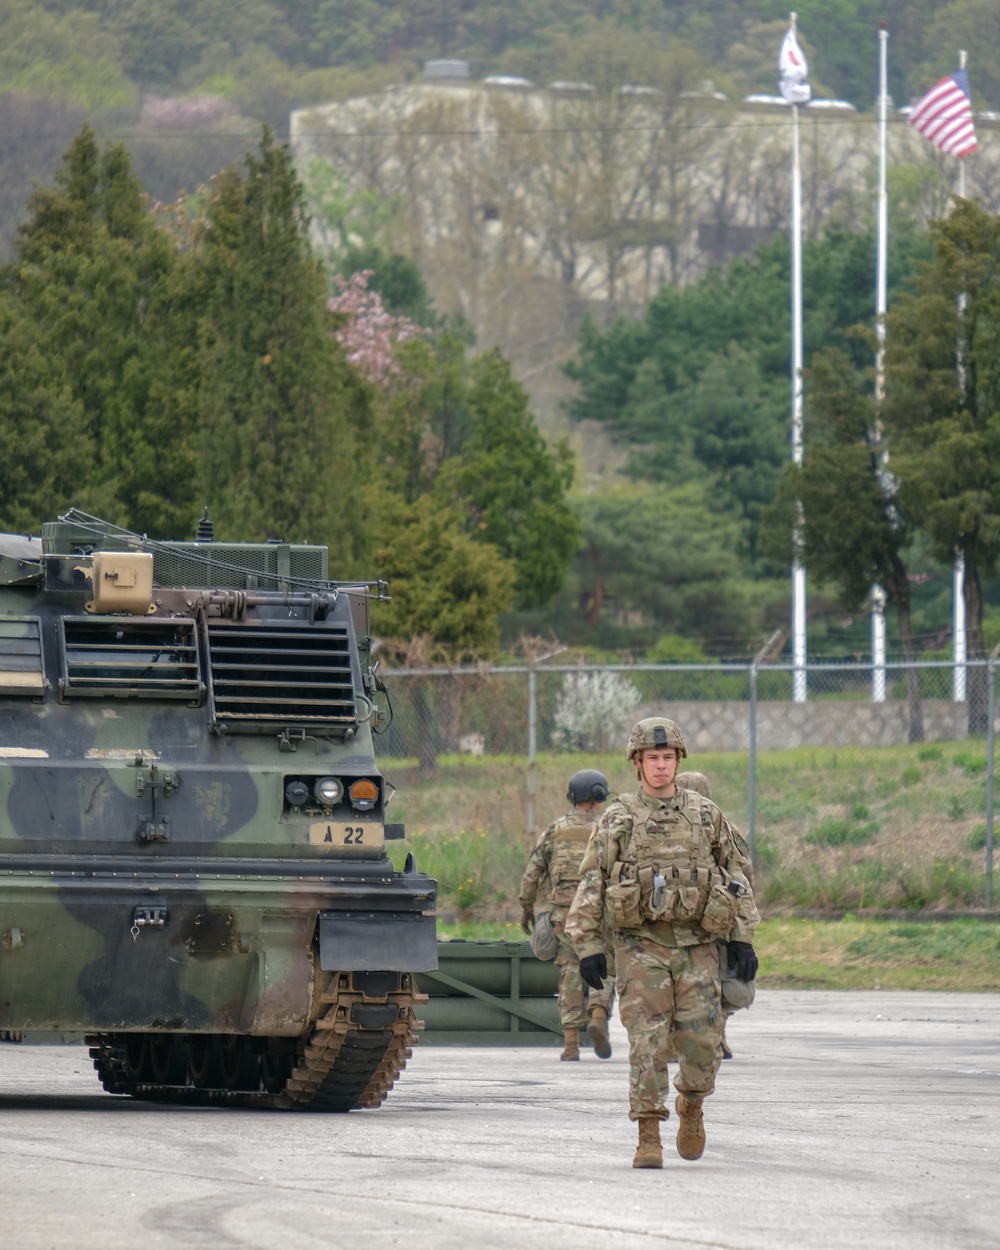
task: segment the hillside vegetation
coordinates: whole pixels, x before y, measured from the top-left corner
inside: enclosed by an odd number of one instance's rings
[[[523,75],[537,82],[578,78],[589,47],[607,45],[609,32],[638,35],[646,47],[682,46],[734,100],[751,91],[774,91],[776,52],[787,21],[787,6],[774,0],[611,0],[596,6],[583,0],[467,1],[444,8],[435,0],[240,0],[8,0],[3,1],[5,41],[0,53],[0,93],[5,121],[0,148],[0,251],[7,251],[32,183],[48,180],[82,120],[127,139],[143,183],[156,198],[172,199],[181,187],[192,190],[249,148],[261,121],[283,134],[292,108],[362,93],[417,76],[427,58],[467,58],[475,77],[496,73]],[[866,109],[876,95],[876,27],[884,17],[891,30],[890,88],[897,103],[909,100],[954,65],[958,46],[972,50],[971,76],[977,100],[1000,104],[1000,17],[992,0],[801,0],[798,8],[803,45],[811,56],[816,93],[843,97]]]

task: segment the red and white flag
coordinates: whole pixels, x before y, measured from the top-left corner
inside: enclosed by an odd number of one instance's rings
[[[778,60],[780,90],[786,101],[791,104],[807,103],[811,96],[811,89],[808,80],[808,64],[797,40],[795,29],[791,27],[786,34],[782,43]]]
[[[938,82],[913,108],[909,121],[925,138],[946,153],[962,158],[976,151],[978,146],[975,134],[968,79],[965,70],[959,70]]]

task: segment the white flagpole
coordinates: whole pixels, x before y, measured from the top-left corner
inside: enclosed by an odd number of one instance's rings
[[[801,179],[798,104],[791,103],[792,123],[792,364],[791,369],[792,417],[791,455],[793,464],[800,467],[803,459],[802,293],[801,216]],[[801,504],[798,504],[799,524],[793,537],[794,548],[792,570],[792,622],[793,702],[806,702],[806,646],[805,569],[801,559]],[[797,15],[792,11],[790,18],[793,33],[796,26]]]
[[[876,333],[877,339],[875,390],[876,406],[876,421],[873,440],[877,471],[881,475],[887,457],[881,445],[882,437],[880,409],[884,398],[885,376],[885,317],[887,309],[887,236],[888,224],[887,201],[887,53],[888,31],[884,21],[879,30],[880,55],[879,128],[879,181],[877,215]],[[886,659],[885,594],[882,585],[875,584],[871,591],[872,606],[871,617],[872,647],[872,702],[884,702],[886,697]]]
[[[967,694],[966,675],[967,646],[964,589],[964,554],[958,551],[955,557],[953,568],[953,702],[964,702]],[[959,196],[965,199],[965,161],[959,158]],[[965,379],[964,362],[960,359],[958,363],[959,386],[964,391]],[[959,297],[958,305],[960,317],[964,315],[967,303],[967,296],[963,292]],[[959,50],[960,69],[965,70],[967,63],[967,50]]]

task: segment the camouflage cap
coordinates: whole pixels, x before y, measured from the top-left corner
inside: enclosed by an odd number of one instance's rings
[[[689,771],[677,775],[675,781],[677,786],[694,791],[711,800],[711,785],[705,774],[695,771]]]
[[[650,717],[637,722],[633,727],[629,736],[626,753],[627,758],[631,763],[637,753],[644,749],[672,747],[677,749],[681,758],[687,757],[686,747],[680,728],[673,720],[662,717]]]

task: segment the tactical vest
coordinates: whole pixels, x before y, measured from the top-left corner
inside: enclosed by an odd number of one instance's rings
[[[728,935],[738,914],[739,896],[744,888],[717,864],[714,853],[715,832],[712,811],[695,791],[679,790],[679,807],[650,808],[639,795],[621,795],[619,801],[632,817],[632,827],[620,851],[620,857],[611,867],[606,893],[606,905],[615,929],[636,929],[652,923],[702,929],[707,936]]]
[[[581,877],[581,864],[590,838],[596,826],[596,819],[588,813],[573,811],[557,820],[550,835],[552,846],[549,862],[550,891],[548,896],[556,907],[567,907],[571,904]]]

